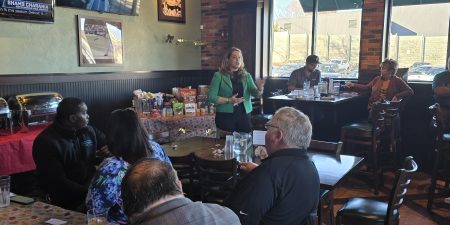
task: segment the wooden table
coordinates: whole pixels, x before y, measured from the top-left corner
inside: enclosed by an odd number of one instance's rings
[[[28,205],[23,205],[12,202],[9,207],[0,208],[0,224],[19,225],[44,225],[46,221],[52,218],[67,221],[66,225],[75,225],[86,224],[85,219],[85,214],[73,211],[68,210],[52,205],[41,202],[36,202],[32,204]]]
[[[360,118],[367,118],[367,96],[354,93],[343,92],[331,99],[317,98],[304,99],[306,98],[293,98],[286,95],[273,96],[268,98],[267,102],[271,103],[275,110],[284,106],[291,106],[300,110],[309,116],[313,126],[313,138],[318,140],[333,141],[338,141],[340,137],[340,127],[345,124]]]
[[[321,188],[332,189],[353,169],[357,167],[362,162],[363,158],[347,155],[341,155],[337,157],[334,155],[310,151],[308,154],[310,158],[315,164],[319,174],[321,186]],[[192,153],[201,158],[212,160],[223,160],[235,157],[239,160],[245,161],[253,158],[247,151],[247,156],[243,156],[239,154],[235,154],[229,155],[225,154],[221,155],[215,155],[211,152],[215,149],[222,149],[224,145],[224,140],[218,139],[199,137],[192,137],[194,138],[189,138],[183,141],[179,141],[169,144],[163,145],[164,150],[169,157],[185,156]]]

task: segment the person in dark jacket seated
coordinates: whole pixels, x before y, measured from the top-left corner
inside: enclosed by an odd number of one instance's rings
[[[266,149],[269,156],[259,166],[253,163],[242,163],[240,169],[249,173],[239,182],[227,200],[225,205],[232,209],[239,217],[242,224],[251,225],[263,224],[272,225],[293,225],[306,224],[317,210],[319,198],[320,182],[316,167],[306,154],[311,140],[312,126],[308,117],[297,109],[290,107],[283,107],[276,111],[272,119],[266,124],[267,132],[265,136]]]
[[[36,137],[33,146],[33,157],[36,167],[40,187],[49,195],[52,204],[68,209],[82,211],[89,184],[92,177],[95,172],[96,154],[102,153],[107,156],[108,152],[106,145],[105,135],[97,129],[88,125],[89,117],[86,104],[81,100],[77,98],[65,98],[58,105],[56,118],[54,122]]]
[[[132,225],[159,225],[163,224],[172,225],[240,225],[238,217],[229,209],[220,205],[198,202],[193,202],[189,199],[183,196],[182,187],[175,170],[167,163],[156,159],[144,158],[139,161],[129,168],[123,179],[121,187],[121,193],[123,201],[124,211],[128,217]]]

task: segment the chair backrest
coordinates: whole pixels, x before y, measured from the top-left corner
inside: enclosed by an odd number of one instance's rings
[[[398,135],[393,133],[399,130],[400,128],[401,127],[396,127],[400,125],[400,112],[404,105],[404,100],[400,99],[397,101],[393,101],[382,103],[381,102],[381,106],[384,112],[385,112],[384,117],[384,128],[383,126],[386,135]]]
[[[327,153],[334,154],[337,156],[339,156],[341,152],[342,148],[343,142],[339,141],[340,142],[330,142],[315,140],[311,140],[310,146],[309,146],[308,150],[310,150],[322,152]]]
[[[223,201],[233,189],[237,181],[238,175],[238,164],[236,158],[228,160],[208,160],[204,159],[194,156],[195,160],[196,167],[199,174],[202,201],[207,202],[219,203],[223,203]]]
[[[184,156],[169,157],[171,161],[173,168],[177,171],[177,175],[181,179],[179,180],[187,178],[192,182],[193,175],[194,171],[194,167],[195,167],[193,154],[188,154],[190,155]]]
[[[446,114],[448,113],[445,113],[439,104],[440,103],[436,103],[432,105],[429,108],[430,111],[433,116],[432,119],[432,124],[433,128],[437,129],[440,135],[441,134],[446,130],[449,128],[449,122],[450,122]]]
[[[372,108],[370,111],[369,118],[369,122],[370,122],[375,125],[377,125],[383,123],[384,123],[384,117],[386,113],[385,110],[385,106],[383,103],[379,102],[375,102],[372,106]]]
[[[399,209],[399,207],[403,204],[407,191],[408,186],[411,182],[411,177],[413,173],[417,171],[418,167],[412,156],[407,156],[405,159],[404,164],[402,169],[397,170],[393,188],[390,193],[388,206],[385,224],[386,225],[396,224],[395,223],[396,218],[393,218],[394,212]]]
[[[398,69],[395,75],[396,76],[402,79],[406,82],[408,78],[408,72],[409,68],[398,68]]]
[[[183,186],[183,190],[185,190],[188,195],[188,197],[193,198],[194,196],[194,191],[193,187],[194,183],[194,179],[196,179],[195,165],[194,161],[194,157],[192,153],[190,155],[184,156],[169,157],[171,161],[172,165],[172,166],[177,172],[178,177],[181,182],[182,182]]]
[[[252,106],[253,111],[252,109],[252,114],[254,115],[263,114],[262,99],[263,98],[253,98],[252,96],[251,100]]]

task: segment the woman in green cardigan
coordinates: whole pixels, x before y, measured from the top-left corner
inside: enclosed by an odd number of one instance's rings
[[[208,97],[210,102],[216,104],[216,116],[215,120],[217,128],[229,132],[237,131],[238,132],[251,132],[251,125],[250,114],[252,110],[251,100],[251,96],[257,97],[261,96],[265,81],[260,79],[256,80],[256,86],[251,75],[244,69],[244,65],[242,53],[240,49],[232,47],[223,57],[219,71],[214,74],[209,88]]]

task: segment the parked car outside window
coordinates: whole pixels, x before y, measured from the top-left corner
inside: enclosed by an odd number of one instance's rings
[[[337,69],[341,72],[347,71],[348,70],[350,66],[347,60],[345,59],[332,59],[328,62],[331,64],[333,64],[337,65]]]
[[[276,68],[273,69],[272,74],[273,77],[290,77],[291,73],[295,70],[300,68],[304,66],[304,64],[300,63],[289,63],[285,64],[282,64],[280,67]]]
[[[433,66],[427,65],[423,65],[412,69],[408,74],[408,81],[433,81],[435,75],[446,70],[445,69],[444,67]]]

